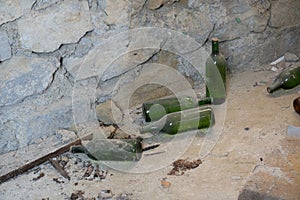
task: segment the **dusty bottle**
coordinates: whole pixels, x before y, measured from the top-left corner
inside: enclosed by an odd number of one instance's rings
[[[146,122],[154,121],[158,120],[164,116],[166,114],[175,112],[189,109],[198,107],[198,106],[211,104],[211,102],[210,98],[196,99],[193,98],[188,96],[178,97],[180,98],[172,97],[163,99],[159,99],[147,102],[142,103],[142,111]]]
[[[299,97],[295,99],[294,98],[293,105],[294,109],[299,115],[300,113],[300,97]]]
[[[268,93],[272,93],[280,89],[284,89],[286,90],[291,89],[295,87],[300,84],[300,65],[299,67],[289,70],[288,69],[283,71],[277,76],[272,85],[267,88]]]
[[[90,158],[94,160],[117,161],[137,161],[140,159],[142,151],[142,139],[140,138],[134,138],[132,139],[102,139],[92,140],[83,146],[83,145],[76,146],[72,146],[71,151],[73,153],[84,153]]]
[[[140,129],[140,133],[148,133],[146,132],[154,133],[163,132],[169,134],[175,134],[179,132],[183,132],[185,131],[201,129],[211,127],[214,123],[214,116],[213,112],[211,108],[206,108],[198,109],[200,108],[196,108],[192,109],[186,110],[180,112],[176,112],[165,115],[159,120],[154,122],[149,123],[149,124],[144,126]]]
[[[221,104],[225,102],[226,96],[226,79],[227,63],[224,57],[219,51],[219,41],[217,38],[213,38],[212,41],[212,52],[210,56],[206,61],[206,97],[210,97],[212,100],[212,104]]]

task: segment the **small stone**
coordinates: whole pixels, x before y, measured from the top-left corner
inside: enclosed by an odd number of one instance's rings
[[[87,1],[71,0],[67,0],[52,6],[52,9],[47,12],[42,12],[37,15],[36,12],[32,11],[29,14],[25,15],[17,21],[18,30],[20,35],[20,43],[23,48],[28,49],[32,51],[39,52],[51,52],[57,49],[63,44],[75,43],[79,41],[82,36],[87,32],[92,30],[92,25]]]
[[[288,62],[295,62],[299,60],[299,57],[296,55],[292,53],[286,53],[285,55],[284,53],[285,61]]]
[[[104,20],[105,23],[109,25],[127,25],[129,21],[129,16],[127,10],[128,12],[129,6],[127,0],[120,0],[118,1],[106,1],[106,5],[105,12],[107,14]]]
[[[115,134],[114,139],[130,139],[131,136],[128,134],[123,130],[119,128],[117,129],[116,130]]]
[[[77,139],[77,136],[74,131],[66,130],[61,130],[63,129],[56,131],[56,134],[58,138],[59,138],[61,142],[65,144],[74,140]]]
[[[271,71],[276,72],[279,70],[277,68],[273,66],[271,69]]]
[[[112,100],[109,100],[105,102],[96,106],[96,115],[98,120],[102,122],[106,125],[117,124],[117,122],[120,122],[122,118],[122,114],[121,112]]]
[[[0,64],[1,71],[0,78],[0,106],[11,105],[20,102],[27,97],[34,95],[39,94],[46,90],[51,83],[53,79],[53,75],[59,66],[59,63],[57,59],[33,58],[18,56],[14,56],[13,58],[4,62]]]
[[[0,26],[5,23],[13,21],[22,16],[25,12],[31,8],[35,1],[36,0],[17,1],[19,0],[7,0],[5,1],[0,1],[0,14],[1,12],[0,19]]]
[[[155,10],[159,8],[163,5],[164,1],[162,0],[149,0],[147,6],[147,8],[151,10]]]
[[[111,190],[101,190],[98,195],[98,198],[101,199],[110,199],[114,196],[113,195]]]
[[[116,127],[112,126],[114,125],[110,125],[108,126],[104,126],[100,127],[102,128],[104,133],[107,139],[108,138],[109,138],[113,136],[116,131]]]
[[[161,180],[161,186],[165,188],[169,188],[171,185],[171,183],[169,181],[165,180]]]

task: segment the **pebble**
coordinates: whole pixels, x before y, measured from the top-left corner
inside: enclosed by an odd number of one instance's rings
[[[271,71],[275,72],[279,70],[277,68],[273,66],[271,69]]]
[[[165,180],[161,180],[161,184],[164,188],[168,188],[172,185],[171,184],[170,182]]]
[[[292,53],[285,53],[284,56],[286,62],[295,62],[299,60],[299,57],[296,55]]]
[[[147,8],[151,10],[155,10],[159,8],[163,5],[164,1],[162,0],[149,0],[147,6]]]

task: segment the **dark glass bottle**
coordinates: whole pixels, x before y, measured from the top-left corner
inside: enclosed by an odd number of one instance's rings
[[[72,146],[70,151],[73,153],[84,153],[90,158],[94,160],[117,161],[137,161],[141,158],[142,148],[142,138],[134,138],[132,139],[95,139],[90,141],[86,144],[84,146],[82,145],[76,146]]]
[[[267,88],[268,93],[272,93],[280,89],[285,89],[285,90],[294,88],[295,87],[300,84],[300,66],[298,67],[290,70],[288,69],[283,71],[277,76],[272,85]]]
[[[175,112],[189,109],[198,107],[198,106],[211,104],[211,102],[210,98],[196,99],[193,98],[188,96],[184,96],[182,97],[173,97],[161,99],[153,100],[154,101],[144,102],[142,105],[142,111],[146,122],[154,121],[158,120],[164,116],[166,114]]]
[[[146,125],[140,129],[140,133],[148,133],[146,132],[155,133],[162,132],[173,135],[179,132],[183,132],[185,131],[201,129],[211,127],[214,123],[214,117],[213,112],[211,108],[204,108],[200,109],[198,108],[194,108],[196,109],[183,110],[185,111],[171,113],[163,116],[160,120],[153,122],[149,123],[151,124]]]
[[[293,105],[294,109],[299,115],[300,113],[300,97],[299,97],[295,99],[294,98]]]
[[[210,97],[212,100],[212,104],[221,104],[225,102],[226,96],[226,79],[227,63],[224,57],[219,51],[219,41],[217,38],[213,38],[212,41],[212,52],[209,58],[207,59],[206,64],[206,97]]]

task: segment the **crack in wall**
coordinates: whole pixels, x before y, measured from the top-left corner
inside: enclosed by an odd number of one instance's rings
[[[200,46],[204,47],[210,39],[211,37],[211,36],[215,30],[216,24],[215,22],[213,25],[213,27],[210,31],[206,39],[202,45]]]

